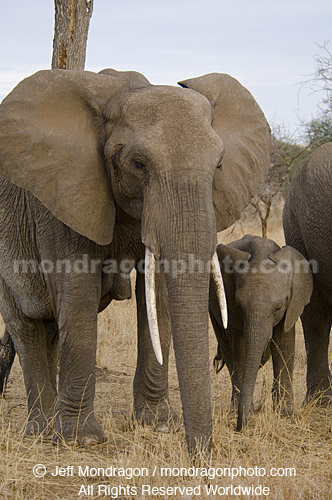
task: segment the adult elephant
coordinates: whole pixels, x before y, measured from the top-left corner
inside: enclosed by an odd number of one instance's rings
[[[134,384],[134,409],[138,420],[149,421],[157,414],[160,420],[168,418],[168,351],[172,332],[188,448],[193,454],[198,446],[210,447],[211,421],[208,340],[208,299],[210,274],[207,266],[200,274],[190,272],[190,258],[209,263],[216,249],[216,230],[222,230],[236,219],[253,194],[269,163],[270,131],[264,116],[251,94],[229,75],[211,74],[182,82],[180,87],[153,86],[139,73],[106,70],[101,73],[61,71],[41,71],[21,82],[3,102],[0,108],[0,235],[1,312],[20,359],[28,397],[29,420],[27,430],[38,433],[44,429],[55,408],[55,438],[86,444],[104,441],[104,434],[94,415],[97,313],[113,299],[130,297],[129,271],[147,255],[146,269],[152,270],[156,258],[171,272],[156,275],[148,271],[146,302],[144,272],[138,272],[136,291],[138,310],[138,358]],[[156,280],[157,309],[161,343],[159,352],[154,293],[150,283]],[[56,339],[59,339],[59,383],[56,391]],[[159,362],[155,358],[150,339],[146,308],[149,312],[152,336]],[[177,272],[179,260],[182,273]],[[79,272],[85,262],[85,272]]]
[[[226,245],[218,245],[217,251],[226,291],[229,320],[227,329],[223,328],[217,297],[212,283],[210,287],[209,311],[218,343],[218,349],[214,363],[217,373],[226,364],[232,380],[232,402],[238,406],[237,430],[239,431],[246,423],[252,402],[255,384],[259,367],[264,365],[272,353],[274,379],[272,389],[274,407],[279,408],[284,416],[293,413],[293,395],[292,382],[295,348],[295,323],[305,306],[309,302],[312,291],[312,276],[309,264],[297,250],[288,246],[281,248],[272,240],[250,235]]]
[[[329,368],[328,355],[329,338],[332,319],[332,268],[331,263],[332,253],[331,249],[332,239],[332,205],[331,201],[332,179],[332,143],[327,143],[317,149],[305,159],[295,173],[283,212],[283,223],[286,242],[296,248],[311,261],[314,270],[313,279],[313,294],[310,302],[306,307],[301,317],[304,334],[307,359],[307,382],[306,403],[314,398],[319,398],[322,404],[331,402],[332,394],[332,380]]]

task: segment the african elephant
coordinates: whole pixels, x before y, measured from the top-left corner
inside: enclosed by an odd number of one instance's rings
[[[210,315],[218,343],[218,348],[214,363],[217,372],[226,364],[232,380],[232,402],[238,404],[237,431],[245,425],[252,402],[256,379],[259,368],[267,361],[272,353],[274,380],[272,390],[274,406],[279,406],[283,414],[290,414],[293,410],[293,397],[292,382],[295,342],[295,322],[310,299],[312,291],[312,276],[309,264],[298,251],[288,246],[281,248],[272,240],[250,235],[246,235],[241,239],[226,245],[221,244],[216,248],[225,286],[228,308],[229,322],[226,331],[223,326],[213,283],[211,283],[209,307]]]
[[[181,82],[179,87],[151,85],[140,73],[105,70],[100,73],[55,70],[39,72],[21,82],[0,105],[0,311],[20,359],[28,398],[29,420],[26,432],[41,432],[55,414],[54,439],[86,444],[104,441],[105,435],[94,414],[97,313],[108,305],[111,300],[128,298],[131,294],[129,275],[132,268],[137,267],[136,291],[138,335],[138,357],[134,383],[134,411],[137,419],[148,423],[158,414],[159,421],[168,420],[168,354],[172,333],[188,449],[192,454],[200,446],[209,448],[212,430],[209,371],[208,322],[209,266],[216,247],[216,232],[228,226],[238,217],[264,175],[269,161],[270,133],[265,117],[251,94],[229,75],[215,73]],[[207,264],[199,275],[190,272],[190,257]],[[154,274],[155,261],[162,263],[160,273]],[[182,273],[176,272],[178,261],[186,266]],[[57,353],[59,360],[59,380],[56,384]]]
[[[283,212],[283,224],[286,242],[302,253],[311,263],[313,270],[313,291],[310,303],[306,307],[301,317],[304,334],[307,359],[307,389],[305,403],[317,397],[321,404],[331,403],[332,395],[332,379],[329,367],[328,356],[328,348],[332,317],[332,270],[331,261],[332,229],[331,225],[332,213],[331,193],[332,187],[332,143],[328,143],[319,147],[304,160],[295,173]]]

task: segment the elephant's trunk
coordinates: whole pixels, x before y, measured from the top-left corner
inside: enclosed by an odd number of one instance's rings
[[[166,280],[173,340],[188,447],[190,453],[195,454],[197,450],[202,448],[209,449],[212,435],[208,329],[208,306],[211,259],[215,251],[216,243],[215,217],[212,202],[212,178],[203,177],[201,171],[196,179],[178,179],[168,177],[161,180],[161,188],[158,199],[153,201],[160,208],[153,210],[146,205],[143,229],[143,242],[163,264]]]
[[[264,352],[268,342],[272,337],[272,325],[260,325],[260,314],[252,314],[250,318],[245,320],[245,326],[244,326],[246,346],[243,374],[239,401],[237,425],[236,431],[240,431],[246,424],[249,412],[252,405],[254,390],[258,372],[262,358]]]
[[[209,282],[210,272],[206,270],[198,274],[187,272],[173,277],[171,273],[166,275],[166,280],[168,295],[174,347],[180,390],[189,453],[194,454],[199,448],[209,448],[212,433],[211,418],[209,355],[208,328],[208,304]]]

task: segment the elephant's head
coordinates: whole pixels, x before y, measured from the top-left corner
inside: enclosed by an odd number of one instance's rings
[[[20,83],[1,105],[0,122],[0,173],[38,198],[56,217],[76,231],[100,245],[112,243],[115,222],[118,217],[129,216],[142,222],[141,239],[155,258],[171,261],[181,260],[187,262],[190,254],[202,262],[210,262],[216,246],[216,232],[226,228],[237,219],[251,198],[269,163],[270,131],[263,114],[250,93],[229,75],[212,74],[182,82],[180,87],[153,86],[139,73],[106,70],[99,74],[56,70],[39,72]],[[196,440],[210,441],[211,427],[208,356],[208,303],[209,271],[198,274],[187,271],[177,276],[166,274],[173,336],[182,400],[187,439],[190,449],[194,449]]]
[[[239,409],[237,429],[240,430],[245,423],[251,406],[256,379],[262,357],[267,346],[273,335],[273,329],[279,323],[283,330],[283,335],[287,336],[310,299],[312,291],[312,276],[309,263],[297,250],[288,246],[281,248],[271,240],[246,235],[243,239],[228,245],[219,245],[217,251],[218,256],[222,269],[223,278],[225,283],[230,320],[233,326],[243,330],[245,339],[245,356],[239,403]]]

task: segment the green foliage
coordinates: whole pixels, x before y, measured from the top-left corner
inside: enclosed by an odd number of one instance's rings
[[[308,82],[304,82],[315,92],[322,92],[322,98],[319,115],[307,122],[302,123],[302,145],[296,140],[281,126],[274,126],[272,133],[272,141],[271,160],[266,179],[259,187],[258,191],[251,201],[251,206],[261,222],[262,236],[267,237],[269,218],[273,209],[273,204],[279,204],[281,198],[285,198],[289,190],[294,173],[298,167],[312,151],[326,142],[332,142],[332,55],[325,44],[322,48],[324,54],[315,56],[317,68],[313,78]]]
[[[312,91],[322,93],[322,100],[320,106],[320,112],[317,117],[303,124],[304,135],[304,139],[307,144],[310,144],[310,152],[327,142],[332,142],[332,53],[330,52],[326,42],[326,44],[320,47],[322,54],[319,54],[314,57],[317,65],[313,78],[308,82]]]
[[[328,142],[332,142],[332,110],[330,111],[326,111],[320,116],[316,118],[305,124],[305,137],[307,141],[311,144],[310,149],[312,151],[323,144]]]
[[[262,232],[262,237],[267,237],[268,229],[268,223],[272,208],[273,203],[280,203],[280,198],[283,198],[289,189],[292,176],[297,167],[308,153],[308,146],[299,145],[281,126],[274,128],[272,132],[272,147],[271,151],[270,164],[267,175],[263,183],[260,185],[256,194],[251,201],[251,206],[260,220]]]
[[[280,190],[285,196],[289,190],[292,178],[297,168],[310,152],[310,148],[308,144],[306,145],[300,144],[296,141],[280,127],[273,129],[272,138],[271,163],[266,181],[269,183],[274,185],[274,197]]]

